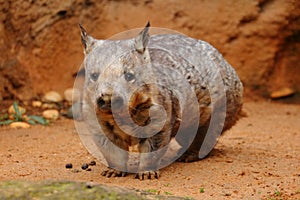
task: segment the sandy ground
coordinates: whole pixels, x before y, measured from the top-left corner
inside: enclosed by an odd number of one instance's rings
[[[249,116],[240,120],[237,125],[223,135],[211,155],[204,160],[192,163],[175,163],[161,170],[161,178],[154,180],[146,180],[142,181],[135,179],[133,175],[117,178],[107,178],[100,175],[105,166],[98,162],[96,166],[92,166],[90,171],[81,170],[81,165],[94,159],[82,145],[72,120],[62,118],[47,127],[41,126],[35,126],[28,129],[10,129],[6,127],[0,127],[0,180],[43,180],[47,179],[58,180],[91,181],[96,183],[148,190],[165,195],[171,195],[190,197],[197,199],[300,199],[300,106],[296,104],[284,104],[260,101],[256,102],[246,102],[244,108]],[[65,163],[73,163],[73,169],[65,169]]]

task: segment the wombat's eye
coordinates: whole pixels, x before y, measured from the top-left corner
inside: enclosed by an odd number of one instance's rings
[[[132,73],[128,72],[127,71],[124,75],[125,80],[128,81],[133,81],[131,80],[135,79],[135,75]]]
[[[93,73],[90,75],[90,78],[94,81],[96,81],[98,79],[99,75],[99,73],[95,73],[97,72]]]

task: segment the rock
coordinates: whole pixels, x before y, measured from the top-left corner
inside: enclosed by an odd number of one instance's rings
[[[30,126],[28,123],[24,122],[13,122],[9,125],[11,129],[12,128],[29,128]]]
[[[58,108],[57,104],[53,103],[44,103],[44,105],[43,103],[41,107],[44,109],[57,109]]]
[[[127,200],[131,199],[140,200],[181,200],[188,199],[185,197],[177,197],[169,195],[168,196],[158,195],[154,195],[153,193],[141,190],[135,189],[130,189],[116,186],[102,185],[91,182],[81,182],[59,181],[21,181],[0,181],[0,195],[1,199],[21,199],[20,197],[24,197],[23,199],[63,199],[67,200],[76,199],[108,199],[113,200],[122,199]],[[76,170],[77,173],[81,171]]]
[[[64,99],[68,101],[69,102],[78,102],[80,99],[80,91],[77,89],[69,88],[65,90],[64,93]]]
[[[62,96],[57,92],[55,91],[52,91],[48,92],[44,95],[42,99],[44,100],[42,101],[48,102],[52,102],[57,103],[62,101],[63,100]]]
[[[275,99],[287,97],[292,95],[295,94],[295,90],[291,89],[293,88],[283,87],[285,88],[282,88],[271,93],[270,97],[273,99]]]
[[[16,112],[13,106],[14,105],[11,105],[8,110],[8,113],[11,114],[15,114]],[[21,114],[25,114],[26,113],[26,109],[20,106],[18,106],[19,110]]]
[[[42,102],[40,101],[32,101],[32,105],[33,107],[37,107],[37,108],[42,106]]]
[[[53,109],[48,109],[50,110],[45,110],[42,114],[43,117],[47,119],[55,120],[58,119],[59,115],[59,112],[57,110]]]

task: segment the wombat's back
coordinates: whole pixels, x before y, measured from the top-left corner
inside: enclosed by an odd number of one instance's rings
[[[155,35],[150,37],[149,46],[151,61],[156,61],[162,65],[157,66],[157,70],[161,72],[162,77],[159,77],[163,84],[172,84],[177,81],[176,75],[171,76],[176,71],[184,77],[195,91],[198,99],[201,117],[202,117],[200,125],[206,123],[212,113],[211,106],[217,106],[212,104],[216,103],[225,96],[226,108],[226,117],[223,131],[229,128],[238,120],[242,105],[243,86],[238,76],[235,71],[215,48],[206,42],[177,34],[167,34],[165,35]],[[168,66],[171,70],[166,73]],[[192,107],[196,105],[189,105]]]

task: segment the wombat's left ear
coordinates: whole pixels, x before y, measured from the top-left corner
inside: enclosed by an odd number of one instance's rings
[[[81,40],[84,47],[84,53],[87,54],[92,50],[95,43],[96,43],[96,39],[95,39],[87,33],[87,32],[81,24],[79,24],[79,26],[81,30]]]
[[[149,40],[149,31],[150,23],[148,22],[144,29],[143,29],[135,39],[135,48],[138,52],[142,54],[145,50],[148,44]]]

